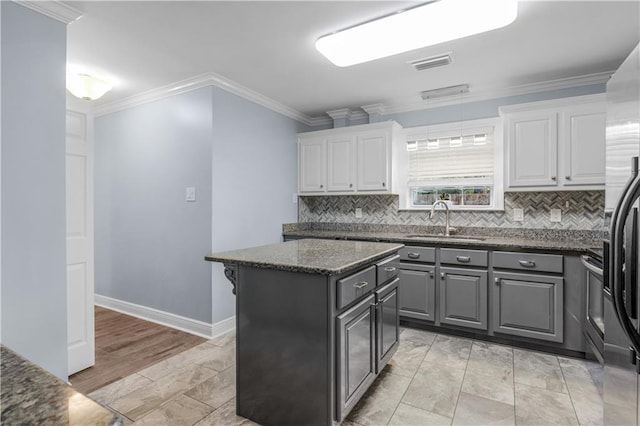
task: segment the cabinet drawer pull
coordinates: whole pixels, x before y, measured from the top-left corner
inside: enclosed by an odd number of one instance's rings
[[[394,267],[385,267],[385,271],[388,272],[395,272],[396,270],[396,268]]]
[[[413,259],[419,259],[420,257],[420,253],[412,252],[410,252],[407,254],[408,258]]]
[[[362,281],[355,284],[354,285],[355,288],[357,289],[361,289],[367,286],[368,286],[368,282],[364,281]]]
[[[532,268],[536,266],[535,261],[519,260],[519,264],[523,267]]]
[[[567,176],[569,175],[565,176],[565,178],[568,182],[569,181],[571,180],[571,176]]]
[[[464,263],[469,263],[471,259],[469,256],[456,256],[456,258],[459,262]]]
[[[551,180],[555,181],[557,179],[556,176],[551,176]]]

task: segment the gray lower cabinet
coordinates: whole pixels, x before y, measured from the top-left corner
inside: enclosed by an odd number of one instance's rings
[[[487,272],[469,269],[440,267],[439,295],[439,315],[440,323],[455,325],[484,330],[488,330],[487,311]]]
[[[375,311],[374,307],[375,295],[370,295],[355,306],[341,314],[337,318],[338,358],[337,368],[339,400],[340,419],[344,418],[366,391],[376,377],[375,338]]]
[[[435,266],[427,265],[413,265],[401,264],[399,272],[400,282],[400,316],[420,319],[430,321],[435,321]]]
[[[399,279],[395,278],[392,282],[385,286],[375,292],[376,298],[376,373],[380,372],[388,362],[397,349],[399,342],[399,308],[398,287]]]
[[[493,327],[495,332],[556,342],[563,342],[563,289],[564,285],[563,278],[544,275],[503,272],[493,272]]]

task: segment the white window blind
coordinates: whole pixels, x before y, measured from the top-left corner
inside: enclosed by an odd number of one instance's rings
[[[408,138],[407,145],[409,159],[408,172],[408,180],[409,186],[453,185],[460,184],[487,185],[493,184],[494,164],[494,153],[493,132],[467,134],[458,132],[457,134],[441,135],[422,139]]]

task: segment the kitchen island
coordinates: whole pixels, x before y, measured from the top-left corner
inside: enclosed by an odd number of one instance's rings
[[[237,414],[264,425],[328,425],[341,421],[355,405],[396,350],[398,337],[397,253],[404,245],[395,243],[305,239],[206,256],[206,260],[225,263],[225,277],[231,281],[236,298],[236,340]]]

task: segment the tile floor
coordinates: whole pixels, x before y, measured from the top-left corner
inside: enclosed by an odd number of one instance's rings
[[[343,426],[392,425],[579,425],[602,425],[602,368],[596,363],[413,329],[403,329],[398,352],[345,421]],[[235,415],[235,334],[231,333],[202,344],[93,392],[89,396],[119,412],[125,417],[125,425],[248,425],[256,423]]]

